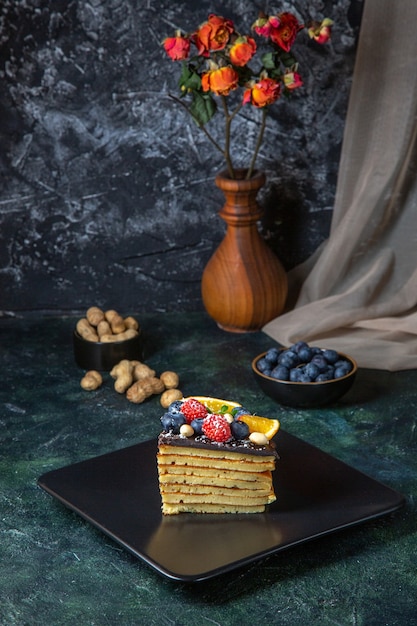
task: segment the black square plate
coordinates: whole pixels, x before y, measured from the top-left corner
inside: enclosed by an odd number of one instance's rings
[[[184,514],[169,516],[162,516],[156,464],[157,441],[153,440],[138,444],[46,473],[39,478],[39,486],[159,572],[172,579],[182,581],[201,581],[231,570],[287,548],[390,513],[401,507],[405,501],[402,495],[311,445],[281,430],[276,438],[280,459],[273,477],[277,500],[262,514]]]

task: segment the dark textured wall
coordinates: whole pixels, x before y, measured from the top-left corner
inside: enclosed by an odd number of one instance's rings
[[[288,269],[309,256],[328,233],[334,197],[339,156],[355,54],[355,5],[349,0],[274,3],[237,0],[184,0],[2,0],[0,11],[0,138],[1,142],[0,219],[0,311],[78,311],[94,304],[126,310],[201,310],[200,277],[205,264],[222,237],[225,224],[216,216],[223,199],[212,181],[223,162],[182,109],[168,98],[168,91],[176,92],[179,67],[165,57],[160,42],[178,27],[190,30],[215,12],[234,19],[242,31],[249,28],[261,8],[267,11],[296,8],[305,16],[307,8],[313,17],[329,16],[336,21],[331,45],[323,48],[310,44],[297,49],[305,86],[292,102],[280,101],[272,110],[258,164],[266,172],[269,181],[259,198],[267,210],[261,230]],[[254,140],[254,123],[245,107],[237,121],[240,139],[236,158],[244,163]]]

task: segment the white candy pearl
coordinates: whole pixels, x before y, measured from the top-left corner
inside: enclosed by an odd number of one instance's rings
[[[188,438],[189,437],[191,437],[194,433],[194,429],[188,424],[182,424],[180,428],[180,435],[181,435]]]
[[[264,433],[256,432],[252,432],[249,436],[250,441],[254,444],[257,445],[263,446],[268,444],[268,440]]]

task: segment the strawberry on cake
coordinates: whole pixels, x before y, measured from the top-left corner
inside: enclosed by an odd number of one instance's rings
[[[279,428],[278,420],[252,415],[238,403],[207,397],[196,396],[174,402],[161,418],[163,430],[159,436],[157,457],[159,484],[162,501],[162,513],[168,515],[182,513],[255,513],[265,511],[265,507],[276,500],[272,480],[272,475],[277,457],[275,445],[271,440]]]

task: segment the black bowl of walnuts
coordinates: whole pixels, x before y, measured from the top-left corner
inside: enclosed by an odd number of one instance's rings
[[[357,364],[352,357],[334,350],[311,346],[306,342],[300,341],[288,347],[273,347],[254,358],[252,362],[252,369],[257,381],[264,392],[282,405],[298,408],[314,408],[331,404],[341,398],[352,386],[357,370]]]

